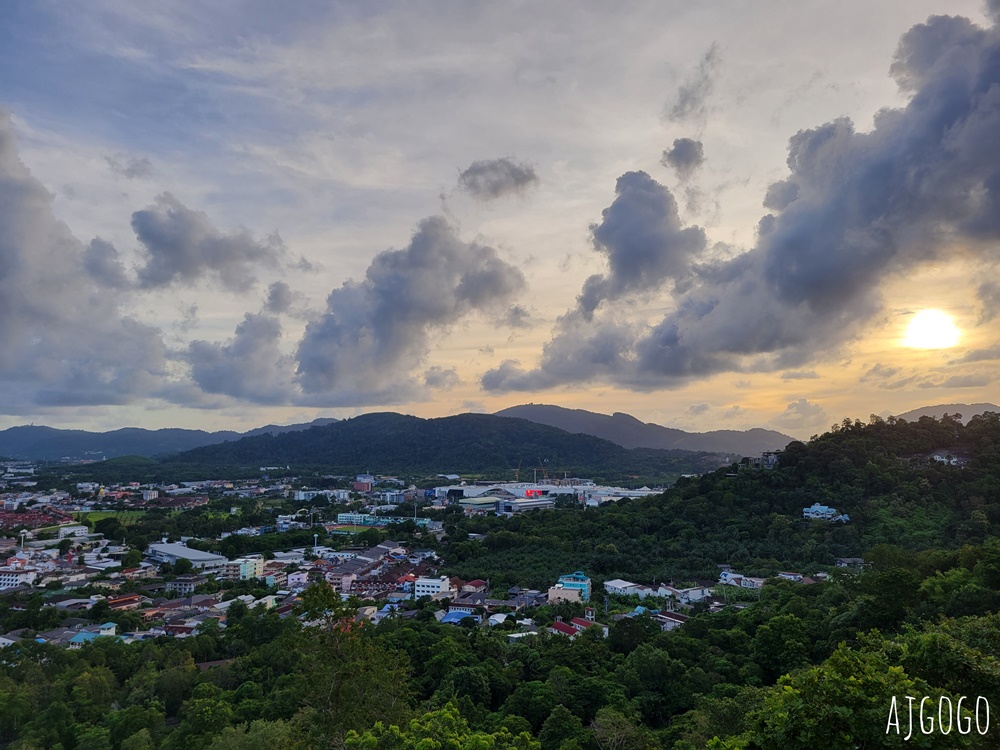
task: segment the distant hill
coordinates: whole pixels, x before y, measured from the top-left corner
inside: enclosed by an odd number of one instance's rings
[[[929,416],[939,420],[944,414],[961,414],[963,423],[967,423],[972,417],[987,411],[1000,412],[1000,406],[990,403],[978,403],[974,404],[947,404],[922,407],[902,414],[894,415],[898,418],[908,421],[915,421],[924,416]]]
[[[775,431],[759,428],[744,431],[719,430],[702,433],[692,433],[651,423],[644,423],[630,415],[618,412],[608,415],[577,409],[570,409],[551,405],[529,404],[512,407],[496,412],[497,416],[519,418],[559,428],[574,433],[582,433],[606,439],[626,448],[649,448],[716,452],[755,456],[764,451],[782,449],[795,438]]]
[[[280,426],[270,425],[242,433],[231,431],[208,432],[200,430],[179,429],[173,428],[154,430],[127,428],[106,432],[95,432],[80,430],[66,430],[43,426],[19,426],[0,431],[0,455],[22,460],[56,460],[66,457],[78,459],[90,458],[95,459],[134,455],[147,457],[189,450],[201,446],[239,439],[245,435],[274,434],[307,429],[312,426],[328,424],[337,420],[322,418],[309,423]]]
[[[428,420],[395,413],[373,413],[297,432],[249,437],[227,443],[205,446],[170,457],[171,463],[228,466],[275,464],[321,465],[346,471],[369,470],[386,473],[489,473],[510,479],[519,466],[521,478],[532,479],[536,468],[543,468],[554,476],[577,475],[664,477],[712,470],[726,463],[726,457],[721,454],[625,448],[610,441],[523,420],[484,414],[465,414]]]

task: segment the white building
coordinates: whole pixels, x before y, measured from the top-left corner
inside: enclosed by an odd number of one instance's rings
[[[452,587],[449,578],[445,576],[439,577],[422,577],[417,579],[414,583],[414,597],[419,598],[423,596],[429,596],[433,598],[438,598],[457,597],[458,593],[457,589]]]
[[[82,537],[87,535],[91,532],[88,527],[84,525],[74,525],[72,526],[63,526],[58,529],[58,537],[60,540],[69,537]]]
[[[150,544],[145,554],[152,562],[174,564],[181,559],[185,559],[191,562],[193,568],[208,573],[216,573],[221,572],[228,561],[226,557],[190,548],[183,544],[177,543]]]
[[[31,586],[37,578],[38,571],[35,567],[19,566],[4,566],[0,568],[0,590],[25,585]]]
[[[637,584],[620,579],[607,580],[604,585],[605,589],[608,593],[625,596],[634,593],[637,586]]]

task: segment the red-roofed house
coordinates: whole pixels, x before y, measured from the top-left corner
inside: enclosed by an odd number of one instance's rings
[[[608,637],[608,626],[591,620],[575,617],[570,622],[571,625],[577,632],[581,632],[591,627],[596,627],[602,630],[604,637]]]
[[[579,630],[563,622],[557,621],[552,624],[548,629],[549,632],[553,634],[558,634],[565,635],[571,638],[576,636]]]

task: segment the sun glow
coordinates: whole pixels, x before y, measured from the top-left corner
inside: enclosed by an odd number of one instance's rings
[[[916,313],[908,324],[902,345],[907,347],[925,349],[938,349],[954,347],[958,344],[960,337],[960,331],[950,316],[940,310],[928,309]]]

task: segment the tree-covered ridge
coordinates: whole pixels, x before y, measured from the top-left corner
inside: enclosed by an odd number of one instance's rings
[[[263,435],[205,447],[172,456],[173,463],[208,466],[289,464],[323,466],[347,472],[371,470],[404,474],[460,472],[485,474],[511,480],[515,469],[543,466],[554,475],[626,477],[632,475],[654,480],[717,468],[721,457],[717,454],[641,449],[628,450],[608,441],[522,420],[483,414],[466,414],[434,419],[425,419],[393,413],[368,414],[321,427],[279,435]]]
[[[947,548],[982,543],[1000,521],[1000,416],[986,413],[963,426],[956,420],[850,422],[807,443],[792,442],[781,455],[779,468],[766,470],[732,467],[681,481],[663,495],[624,501],[600,509],[571,507],[510,518],[479,517],[448,522],[456,540],[466,533],[486,534],[481,542],[458,541],[447,556],[455,574],[489,578],[499,584],[525,582],[540,587],[564,571],[584,569],[605,578],[621,577],[642,582],[718,577],[718,564],[730,564],[748,574],[771,575],[783,570],[814,570],[818,566],[832,566],[837,557],[861,557],[876,544],[893,543],[912,549]],[[802,509],[818,502],[848,513],[853,521],[845,525],[803,520]],[[960,466],[933,460],[936,453],[963,457]]]

